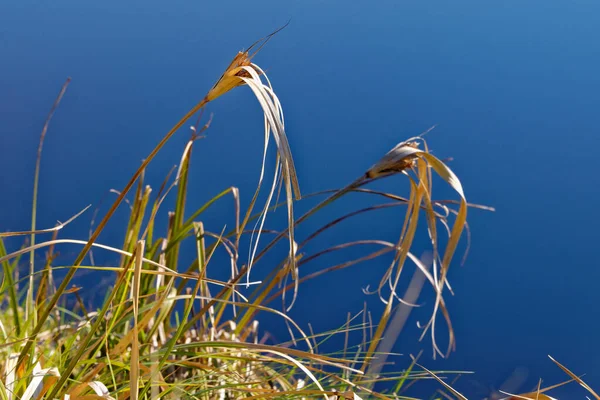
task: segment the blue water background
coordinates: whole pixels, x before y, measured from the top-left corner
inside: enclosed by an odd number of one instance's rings
[[[593,1],[414,2],[398,1],[303,1],[215,2],[155,2],[3,1],[0,5],[0,230],[21,230],[29,227],[35,152],[44,118],[66,76],[74,79],[52,123],[44,148],[37,226],[48,227],[91,204],[105,212],[112,197],[106,191],[123,187],[140,162],[178,119],[205,94],[236,52],[291,19],[291,23],[254,60],[266,70],[284,107],[287,129],[304,193],[342,186],[353,180],[396,143],[437,124],[427,139],[438,157],[454,157],[451,166],[461,178],[469,201],[496,206],[497,212],[472,211],[469,216],[473,240],[466,266],[455,265],[449,275],[456,296],[448,300],[459,347],[449,360],[432,362],[430,341],[417,343],[416,318],[424,322],[429,309],[419,310],[394,350],[405,353],[426,349],[423,362],[435,369],[447,368],[476,371],[475,375],[461,380],[458,386],[474,399],[481,395],[477,385],[498,385],[516,366],[530,369],[529,387],[540,377],[550,384],[566,378],[547,357],[549,353],[600,388],[600,349],[597,338],[600,267],[597,256],[599,115],[600,97],[600,3]],[[227,186],[238,185],[247,204],[258,176],[262,142],[262,112],[248,88],[230,93],[208,107],[215,117],[208,133],[195,147],[189,203],[195,209]],[[329,276],[304,287],[293,315],[305,326],[309,320],[317,331],[338,327],[367,300],[374,311],[382,309],[374,298],[363,295],[361,288],[375,285],[390,260],[384,259]],[[396,239],[404,210],[393,210],[347,222],[342,229],[324,235],[312,251],[360,237]],[[189,134],[183,131],[171,141],[147,171],[147,180],[156,190],[171,167],[177,163]],[[306,234],[328,220],[369,202],[356,195],[308,225],[298,234]],[[212,231],[220,232],[224,221],[231,224],[232,200],[226,200],[203,218]],[[101,237],[102,242],[117,246],[123,238],[123,208]],[[64,230],[63,237],[85,238],[91,216],[91,211]],[[406,195],[406,182],[396,177],[378,186]],[[363,253],[354,250],[306,268],[316,269]],[[60,257],[66,264],[79,248],[66,246]],[[266,326],[284,340],[285,329]],[[562,393],[584,394],[576,386]],[[416,252],[426,249],[426,240],[421,240]],[[270,266],[257,266],[258,277]],[[445,187],[436,193],[453,196]],[[400,368],[408,358],[398,358]]]

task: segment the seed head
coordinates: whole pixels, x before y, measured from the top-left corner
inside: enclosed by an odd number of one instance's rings
[[[366,177],[372,179],[384,175],[401,172],[405,170],[413,167],[416,159],[423,150],[418,149],[420,143],[417,141],[410,140],[400,143],[391,150],[366,172]]]
[[[251,57],[247,51],[238,53],[214,86],[211,89],[206,96],[206,101],[212,101],[236,87],[244,85],[246,83],[240,78],[244,77],[249,78],[250,74],[242,67],[248,67],[252,65],[251,61]]]

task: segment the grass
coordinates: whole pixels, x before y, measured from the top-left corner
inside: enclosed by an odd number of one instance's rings
[[[454,347],[454,333],[444,297],[449,291],[448,275],[459,241],[468,227],[466,219],[468,208],[488,208],[467,202],[460,180],[445,163],[431,154],[422,135],[400,143],[351,183],[340,189],[302,196],[286,134],[282,108],[265,72],[251,61],[272,34],[236,56],[204,98],[169,131],[138,168],[86,240],[59,238],[60,229],[82,213],[51,229],[36,228],[37,191],[43,142],[52,116],[67,88],[67,80],[52,108],[42,132],[35,172],[31,230],[0,234],[0,263],[2,267],[2,308],[0,314],[0,398],[5,399],[123,399],[170,398],[218,399],[323,398],[327,399],[406,398],[406,390],[418,381],[430,382],[437,398],[464,398],[445,381],[457,372],[430,372],[416,360],[397,373],[380,372],[425,282],[435,291],[431,317],[421,334],[430,336],[433,355],[448,356]],[[204,106],[240,86],[250,87],[265,113],[263,162],[256,190],[246,210],[241,210],[241,194],[236,187],[227,188],[197,209],[189,209],[186,203],[191,156],[198,139],[209,128],[210,119],[201,126]],[[375,292],[386,306],[378,317],[365,310],[337,329],[319,334],[303,329],[287,315],[306,281],[383,256],[391,260]],[[305,254],[306,245],[325,231],[357,215],[390,207],[406,208],[396,243],[370,239],[340,244],[313,254]],[[170,173],[156,194],[144,181],[144,171],[169,139],[199,113],[173,179]],[[374,203],[335,219],[301,239],[295,236],[295,227],[335,206],[338,200],[351,193],[368,196]],[[69,288],[75,274],[84,270],[100,271],[114,278],[100,306],[93,311],[86,310],[86,294]],[[97,243],[99,235],[127,196],[131,196],[125,239],[120,249]],[[381,249],[304,276],[302,267],[328,253],[366,244],[377,245]],[[212,205],[230,196],[235,200],[235,228],[209,232],[201,220]],[[282,319],[290,329],[291,341],[276,344],[264,339],[257,323],[267,312]],[[281,241],[287,241],[289,252],[262,280],[253,282],[252,266],[261,261]],[[408,197],[368,189],[370,183],[397,175],[406,177]],[[265,176],[267,151],[272,135],[277,148],[277,163],[264,205],[257,207]],[[232,275],[226,282],[211,278],[216,250],[224,250],[230,257]],[[68,266],[54,265],[55,247],[66,243],[81,245],[81,251]],[[417,257],[411,251],[420,223],[427,226],[431,248],[427,256]],[[431,197],[435,172],[457,192],[457,199],[437,200]],[[266,217],[277,208],[286,206],[288,226],[282,231],[265,230]],[[120,262],[112,267],[95,266],[89,253],[93,247],[118,254]],[[319,346],[334,337],[344,338],[345,346],[336,354],[322,354]],[[294,215],[294,203],[310,197],[321,200],[300,218]],[[2,238],[31,237],[20,250],[8,253]],[[399,293],[408,261],[418,268],[405,294]],[[29,268],[24,278],[20,276],[21,257],[29,253]],[[35,251],[46,250],[45,265],[35,265]],[[440,332],[448,332],[448,347],[443,349],[437,344]],[[181,249],[183,244],[193,244],[196,253],[190,258]],[[156,221],[167,216],[167,231],[157,230]],[[359,345],[349,345],[348,336],[363,335]],[[273,239],[261,246],[261,235],[268,231]],[[284,191],[284,202],[274,201],[280,191]],[[61,268],[67,274],[59,280],[54,277]],[[376,382],[387,382],[387,389],[380,389]],[[529,398],[550,398],[540,392]],[[273,306],[275,300],[283,301],[280,309]]]

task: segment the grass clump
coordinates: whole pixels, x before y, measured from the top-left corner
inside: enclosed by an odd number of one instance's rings
[[[57,227],[39,230],[36,225],[37,188],[42,145],[51,117],[70,82],[65,83],[43,129],[34,179],[34,201],[31,230],[0,234],[0,263],[2,267],[2,308],[0,314],[0,395],[2,399],[122,399],[173,398],[216,399],[323,398],[327,399],[400,398],[407,387],[420,380],[439,379],[444,385],[438,396],[458,396],[441,377],[418,365],[416,357],[407,369],[394,374],[380,372],[407,313],[426,280],[435,291],[435,301],[422,335],[430,333],[434,355],[447,356],[455,346],[449,310],[444,300],[450,267],[465,227],[468,206],[484,208],[467,202],[461,183],[446,164],[431,154],[422,135],[400,143],[346,187],[317,195],[327,195],[301,217],[294,217],[294,203],[302,198],[286,133],[281,105],[264,71],[251,61],[270,36],[237,54],[214,86],[165,136],[142,163],[86,241],[59,237],[60,229],[80,214]],[[265,122],[263,162],[256,190],[246,210],[242,210],[239,189],[228,187],[195,211],[185,207],[192,148],[211,123],[195,124],[173,180],[168,175],[157,194],[144,182],[144,170],[169,139],[197,113],[199,122],[205,105],[239,86],[249,86],[262,107]],[[304,281],[386,255],[392,259],[375,292],[386,306],[378,318],[364,311],[333,332],[318,334],[306,332],[287,315]],[[395,243],[379,240],[362,240],[338,245],[313,254],[304,254],[304,247],[326,230],[353,216],[399,205],[407,209]],[[354,211],[332,221],[299,241],[294,228],[349,193],[368,195],[377,200],[372,206]],[[114,277],[100,306],[93,311],[86,310],[84,295],[69,285],[79,270],[101,271]],[[302,266],[325,254],[368,243],[382,247],[378,251],[302,276]],[[128,194],[132,198],[124,243],[117,249],[96,242],[101,232]],[[211,233],[202,222],[203,214],[215,203],[230,195],[235,201],[235,228]],[[291,341],[274,344],[264,340],[257,323],[265,312],[277,315],[289,326]],[[289,252],[262,281],[252,282],[251,269],[282,240],[288,241]],[[268,214],[284,204],[287,210],[288,228],[274,234],[269,244],[258,247]],[[272,134],[277,148],[277,162],[265,204],[255,211],[265,174],[266,156]],[[409,186],[409,197],[367,189],[367,184],[395,175],[405,176]],[[339,354],[321,354],[319,346],[334,335],[346,336],[355,331],[364,333],[360,345],[345,345]],[[232,275],[227,281],[210,278],[213,256],[218,249],[229,253]],[[421,220],[428,228],[431,249],[428,258],[418,258],[410,251]],[[431,196],[434,171],[458,193],[458,200],[437,201]],[[54,265],[54,248],[66,243],[83,247],[69,266]],[[90,252],[93,247],[118,254],[121,262],[111,267],[94,266]],[[398,293],[407,261],[414,263],[419,272],[405,295]],[[2,238],[29,235],[30,241],[18,251],[7,252]],[[443,351],[436,342],[440,312],[448,330],[448,347]],[[171,196],[173,211],[167,212],[167,231],[161,232],[155,226]],[[22,256],[29,253],[29,269],[23,278],[18,267]],[[187,260],[181,250],[183,242],[193,244],[195,254]],[[35,265],[34,251],[46,250],[45,265]],[[283,204],[272,204],[278,190],[286,192]],[[375,382],[388,382],[388,389],[379,392]],[[249,236],[248,257],[240,255]],[[60,281],[54,277],[60,268],[67,271]],[[281,310],[271,305],[278,299],[283,301]],[[393,313],[399,303],[404,316]],[[440,240],[440,227],[447,238]]]

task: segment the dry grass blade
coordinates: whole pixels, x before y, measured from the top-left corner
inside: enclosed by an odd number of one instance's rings
[[[41,399],[53,384],[57,381],[60,374],[56,368],[51,368],[41,369],[38,362],[34,369],[33,376],[30,383],[27,387],[20,400]]]
[[[325,390],[313,373],[301,363],[296,360],[292,357],[288,356],[288,355],[278,351],[270,350],[268,351],[286,359],[294,364],[305,373],[322,392],[325,392]],[[324,395],[325,400],[329,400],[328,399],[327,395]]]
[[[60,91],[45,121],[41,134],[37,153],[33,187],[32,209],[31,222],[31,232],[30,241],[33,246],[35,243],[35,238],[37,215],[37,201],[38,193],[41,158],[44,140],[51,120],[62,99],[71,80],[71,77],[67,78]],[[33,291],[34,291],[33,278],[33,274],[35,270],[34,262],[35,260],[35,254],[33,250],[30,253],[29,268],[30,266],[30,275],[29,286],[27,291],[26,314],[28,317],[32,312],[34,318],[31,318],[33,328],[35,326],[36,314]]]
[[[91,207],[91,205],[89,205],[83,209],[79,212],[64,222],[59,222],[55,227],[51,228],[41,229],[30,231],[24,231],[4,232],[0,232],[0,237],[9,237],[27,235],[34,234],[52,233],[60,230],[67,226],[70,223],[81,215]]]
[[[519,399],[530,400],[559,400],[555,398],[542,393],[538,391],[537,392],[533,392],[521,394],[513,394],[500,390],[499,392],[506,395],[511,396],[509,397],[501,400],[515,400]]]
[[[495,394],[499,393],[508,395],[512,397],[500,399],[503,400],[509,400],[523,398],[521,399],[542,400],[557,400],[555,398],[545,394],[547,392],[570,383],[574,381],[574,379],[570,379],[566,381],[542,388],[541,385],[542,381],[541,378],[538,382],[538,386],[536,391],[532,392],[516,394],[508,393],[512,391],[507,388],[498,390]],[[509,378],[503,383],[501,387],[517,388],[522,385],[527,376],[528,375],[520,375],[518,367]]]
[[[41,158],[44,140],[51,120],[63,97],[72,78],[67,78],[60,91],[46,119],[40,137],[36,160],[36,164],[34,176],[33,197],[32,214],[31,235],[32,233],[31,243],[35,245],[35,240],[36,224],[37,200]]]
[[[393,308],[393,301],[397,297],[396,290],[403,268],[405,260],[408,256],[409,250],[416,232],[421,202],[422,202],[423,193],[422,184],[416,185],[412,179],[410,180],[411,190],[409,205],[407,208],[406,215],[396,250],[395,256],[390,266],[382,278],[378,290],[380,292],[386,281],[390,284],[390,293],[386,301],[380,293],[380,300],[385,303],[385,308],[381,317],[374,335],[368,349],[366,359],[370,360],[373,355],[387,325]],[[363,366],[363,372],[368,365],[366,361]],[[395,277],[392,275],[396,271]]]
[[[260,177],[257,192],[260,188],[265,168],[265,158],[271,130],[278,148],[278,161],[272,186],[266,203],[264,207],[259,229],[248,264],[248,277],[252,267],[264,221],[278,182],[278,172],[281,167],[286,194],[288,217],[288,237],[290,245],[289,268],[295,280],[298,280],[295,275],[296,267],[294,247],[294,229],[293,198],[299,199],[301,195],[297,179],[296,171],[285,131],[282,107],[272,88],[270,83],[264,72],[255,63],[242,68],[250,76],[241,78],[252,90],[263,109],[265,120],[265,143]],[[262,83],[261,76],[265,77],[267,83]]]
[[[378,358],[370,364],[365,374],[370,378],[376,378],[382,370],[388,355],[391,351],[399,336],[412,310],[412,306],[405,304],[400,304],[394,314],[377,349]],[[430,267],[432,263],[431,253],[424,253],[418,261],[422,265],[423,271],[420,267],[416,269],[405,293],[404,301],[408,303],[416,303],[420,294]]]
[[[407,253],[411,245],[416,227],[416,221],[422,201],[425,206],[430,236],[433,247],[433,274],[435,283],[436,299],[431,319],[425,328],[423,335],[430,327],[434,354],[445,355],[437,346],[435,338],[435,325],[438,312],[442,311],[449,328],[449,342],[446,356],[454,347],[454,338],[448,314],[444,304],[442,294],[444,287],[448,285],[447,274],[455,251],[466,223],[467,203],[462,186],[457,176],[441,161],[428,152],[426,142],[420,137],[413,137],[397,145],[390,151],[377,163],[368,170],[364,176],[368,179],[374,179],[383,176],[399,173],[409,176],[411,183],[411,196],[408,202],[412,204],[413,211],[409,207],[398,245],[399,249],[395,262],[397,266],[395,281],[390,281],[390,289],[394,292]],[[451,186],[461,196],[460,204],[439,268],[438,263],[437,235],[435,227],[435,214],[431,197],[431,172],[429,168],[433,170]],[[418,181],[414,183],[408,172],[416,168]],[[392,279],[393,263],[383,280]],[[385,324],[389,315],[389,305],[381,321]],[[377,330],[375,339],[379,339],[383,328]],[[424,144],[425,150],[419,148],[420,144]]]
[[[600,400],[600,395],[599,395],[586,383],[579,377],[572,372],[566,367],[549,355],[547,356],[560,368],[568,375],[574,380],[587,390],[595,399]]]
[[[278,160],[272,187],[262,213],[262,217],[255,243],[251,248],[251,252],[248,263],[248,280],[253,263],[265,218],[278,182],[279,167],[281,167],[286,192],[288,215],[288,232],[290,247],[290,270],[294,275],[296,268],[294,249],[294,233],[293,196],[298,200],[301,196],[296,171],[285,131],[283,114],[280,102],[273,90],[271,84],[263,70],[251,61],[254,56],[271,37],[285,27],[286,25],[264,38],[256,42],[245,51],[238,53],[230,63],[222,75],[206,96],[203,101],[207,102],[212,101],[233,89],[245,84],[249,86],[255,95],[263,110],[265,123],[265,141],[261,171],[257,189],[241,228],[242,230],[247,222],[261,187],[265,169],[267,149],[271,130],[273,132],[278,151]],[[258,48],[252,55],[248,52],[258,44]],[[262,81],[261,77],[265,78],[266,84]]]
[[[448,384],[442,379],[440,378],[434,373],[423,366],[417,363],[414,363],[425,371],[440,383],[448,390],[457,397],[462,400],[469,400],[463,395],[457,391]]]
[[[138,400],[139,380],[139,368],[140,364],[139,359],[139,328],[138,324],[140,295],[140,284],[145,244],[144,240],[139,240],[137,244],[134,267],[132,288],[133,294],[132,298],[133,302],[133,336],[131,344],[131,355],[130,378],[130,398],[133,400]]]
[[[94,392],[97,396],[103,399],[110,400],[114,400],[114,398],[109,395],[109,391],[107,387],[101,382],[97,381],[92,381],[87,384]],[[83,396],[86,397],[88,396]]]

